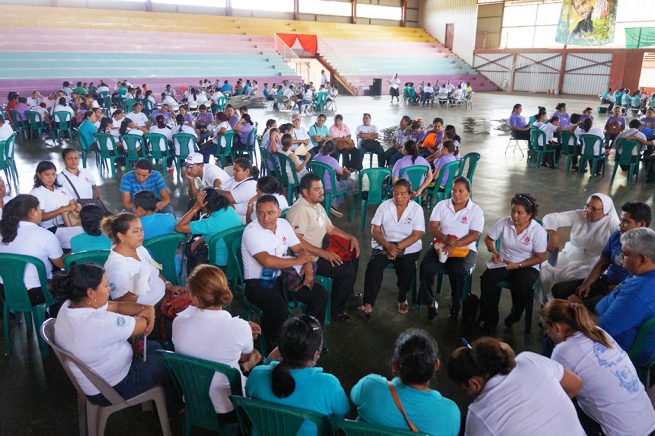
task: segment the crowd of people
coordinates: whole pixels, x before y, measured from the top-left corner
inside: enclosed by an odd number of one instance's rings
[[[204,147],[226,147],[218,139],[229,128],[248,135],[255,129],[247,109],[238,117],[230,105],[214,116],[203,102],[195,119],[181,105],[172,130],[196,135],[201,148],[182,161],[189,199],[186,212],[178,221],[164,179],[149,159],[139,159],[120,181],[121,211],[108,211],[91,171],[79,167],[79,154],[74,148],[63,148],[61,173],[50,160],[37,164],[32,192],[7,198],[4,183],[0,183],[0,252],[34,256],[44,262],[52,293],[61,301],[50,313],[57,318],[55,341],[94,370],[126,398],[161,383],[165,390],[170,414],[176,414],[182,404],[158,352],[157,340],[170,339],[178,353],[223,363],[241,370],[245,395],[271,402],[303,408],[334,417],[347,417],[351,406],[339,380],[315,365],[329,349],[322,336],[325,322],[353,323],[352,304],[363,321],[373,318],[386,267],[393,263],[397,277],[397,312],[406,315],[411,279],[418,271],[418,302],[426,305],[428,320],[439,316],[433,288],[437,273],[448,274],[452,291],[447,315],[451,323],[463,316],[462,304],[482,240],[492,256],[480,280],[479,318],[472,321],[482,334],[494,334],[500,320],[500,283],[509,283],[513,305],[503,321],[507,328],[520,321],[532,294],[543,304],[540,315],[546,334],[543,355],[527,352],[515,355],[509,346],[487,335],[454,351],[445,364],[448,377],[474,398],[465,421],[467,435],[510,434],[649,434],[655,430],[655,412],[626,352],[634,344],[640,326],[655,314],[655,300],[649,291],[655,283],[655,232],[650,229],[651,209],[645,203],[626,202],[618,215],[612,197],[594,192],[578,210],[546,212],[540,223],[538,198],[528,192],[513,195],[508,216],[500,218],[483,237],[485,211],[472,201],[472,182],[464,176],[454,177],[450,194],[429,211],[428,229],[431,241],[425,248],[426,216],[421,199],[430,188],[444,190],[449,176],[443,166],[461,159],[461,141],[454,127],[435,117],[430,126],[404,115],[387,150],[368,112],[353,134],[339,114],[329,128],[322,113],[306,131],[297,113],[287,125],[268,119],[261,137],[264,177],[248,158],[238,157],[226,167],[212,162]],[[391,363],[393,381],[371,373],[360,380],[349,393],[361,421],[432,434],[458,435],[461,414],[455,403],[429,387],[441,364],[438,344],[427,332],[412,328],[399,334]],[[365,269],[363,295],[355,291],[362,248],[357,237],[339,228],[330,217],[343,218],[338,196],[327,211],[322,205],[326,193],[355,192],[350,173],[362,171],[368,153],[371,161],[391,170],[389,198],[380,203],[371,221],[370,255]],[[244,298],[262,312],[260,324],[235,318],[227,310],[234,297],[227,280],[229,251],[222,241],[209,256],[209,241],[222,231],[243,227],[241,247]],[[144,241],[175,231],[192,235],[177,271],[186,265],[188,276],[184,287],[168,281]],[[121,134],[162,132],[161,147],[179,147],[166,132],[166,112],[139,119],[140,107],[134,106],[134,116],[115,109],[111,119],[119,117]],[[571,126],[593,133],[592,113],[568,115],[562,103],[547,124],[541,107],[531,124],[552,136]],[[219,421],[235,419],[228,381],[217,373],[209,390]],[[105,265],[77,264],[67,274],[53,275],[53,269],[64,269],[64,251],[107,250]],[[279,163],[276,152],[291,160],[282,170],[298,179],[298,199],[284,194],[280,181],[270,175]],[[41,304],[45,298],[35,268],[27,266],[24,279],[32,305]],[[149,334],[147,363],[133,358],[128,339]],[[102,406],[108,401],[81,373],[74,372],[90,402]],[[188,297],[187,308],[172,319],[164,319],[162,301]],[[509,123],[518,139],[530,128],[517,104]],[[307,169],[312,160],[331,167],[337,177],[335,183]],[[263,361],[253,342],[261,336],[271,353]],[[424,174],[415,186],[403,169],[420,167]],[[303,305],[304,315],[290,317],[290,300]],[[599,150],[612,143],[606,127],[605,137],[599,136]],[[570,239],[563,246],[558,231],[570,227]],[[316,429],[306,422],[301,434],[314,435]],[[95,123],[95,111],[87,111],[84,122]],[[628,138],[639,137],[631,121]],[[104,118],[109,136],[115,123]],[[256,82],[247,84],[251,95],[256,91]],[[198,89],[213,90],[206,80]],[[165,98],[176,98],[169,86]],[[185,97],[198,98],[195,90]]]

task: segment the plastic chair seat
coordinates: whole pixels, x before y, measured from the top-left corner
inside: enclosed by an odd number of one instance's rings
[[[227,157],[230,157],[234,162],[234,157],[232,151],[233,140],[235,132],[234,130],[229,130],[223,135],[217,135],[217,148],[214,157],[220,159],[222,168],[225,168],[227,163]],[[224,138],[225,146],[221,152],[223,140]]]
[[[70,112],[66,111],[60,111],[54,113],[53,118],[54,120],[52,132],[54,137],[61,142],[62,135],[61,135],[64,131],[68,133],[68,137],[72,140],[73,136],[72,129],[72,116]]]
[[[115,161],[119,157],[117,145],[115,140],[113,136],[98,132],[94,134],[100,150],[101,168],[107,167],[107,158],[110,162],[111,169],[112,175],[112,179],[116,177]],[[107,146],[107,141],[112,142],[113,150],[109,150]]]
[[[245,430],[249,428],[250,423],[259,435],[264,435],[275,436],[280,435],[291,436],[296,434],[305,421],[311,421],[316,425],[317,429],[316,435],[324,435],[326,426],[326,417],[316,412],[267,402],[261,400],[232,395],[230,398],[235,406],[241,428],[242,434],[248,434]]]
[[[287,200],[290,206],[293,204],[296,191],[299,196],[300,186],[298,178],[298,174],[295,169],[295,164],[288,156],[278,151],[276,155],[280,165],[280,173],[282,184],[287,190]],[[289,173],[293,176],[293,180],[290,180]]]
[[[641,149],[641,144],[635,140],[625,140],[621,138],[616,141],[617,155],[620,146],[621,148],[621,152],[618,159],[615,159],[615,163],[610,183],[612,183],[616,175],[618,169],[621,165],[625,165],[629,167],[628,180],[628,184],[631,184],[633,176],[635,176],[635,182],[638,182],[639,174],[640,152],[633,156],[633,150],[636,146],[637,150]]]
[[[601,152],[603,151],[602,140],[599,148],[600,154],[598,155],[594,155],[594,144],[600,139],[596,135],[583,134],[579,137],[584,147],[581,158],[579,163],[578,174],[584,174],[585,167],[588,162],[590,165],[590,178],[595,178],[595,170],[599,162],[602,162],[602,167],[601,176],[604,177],[605,169],[605,155]]]
[[[555,150],[546,148],[548,144],[546,138],[546,134],[537,127],[531,126],[530,129],[530,140],[529,142],[530,148],[527,161],[529,165],[534,160],[536,160],[536,168],[539,169],[542,161],[542,157],[547,154],[551,154],[555,157]],[[554,158],[553,161],[556,169],[558,167],[558,163]],[[539,147],[539,138],[544,145]]]

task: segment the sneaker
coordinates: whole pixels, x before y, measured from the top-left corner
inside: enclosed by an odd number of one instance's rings
[[[330,211],[330,213],[334,216],[338,218],[342,218],[343,217],[343,213],[341,212],[333,206],[331,206]]]

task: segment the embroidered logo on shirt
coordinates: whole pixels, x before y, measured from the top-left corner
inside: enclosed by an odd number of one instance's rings
[[[286,236],[283,235],[282,238],[282,242],[285,243],[287,242],[287,240]]]
[[[117,326],[122,327],[124,324],[125,326],[125,319],[122,317],[118,317],[116,320],[116,322]]]
[[[464,216],[461,218],[461,222],[463,223],[467,223],[468,220],[466,216]]]
[[[413,223],[412,222],[412,218],[410,217],[409,217],[406,219],[406,223],[409,224]]]
[[[109,283],[110,288],[110,292],[111,292],[115,291],[116,287],[117,286],[113,283]]]
[[[87,178],[89,177],[85,178],[85,181],[88,183],[90,183],[90,180]]]
[[[526,245],[530,243],[530,239],[529,236],[527,236],[523,239],[523,243]]]
[[[62,190],[61,193],[65,195],[66,195],[66,191],[64,190]]]

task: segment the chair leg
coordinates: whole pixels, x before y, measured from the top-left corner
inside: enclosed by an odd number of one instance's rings
[[[362,202],[361,200],[361,218],[360,227],[362,231],[364,230],[367,216],[366,217],[367,209],[367,201],[363,200]]]
[[[9,322],[9,309],[6,302],[4,306],[3,317],[4,331],[6,346],[5,355],[10,355],[11,351],[11,334]]]
[[[323,197],[325,197],[325,210],[328,215],[330,214],[331,202],[332,196],[331,194],[327,194]]]
[[[106,409],[102,408],[97,408],[99,409],[97,415],[96,421],[95,422],[96,426],[97,436],[103,436],[107,422],[108,418],[110,415],[110,413],[107,413]]]
[[[614,167],[611,179],[610,180],[610,184],[612,184],[618,169],[619,165],[619,163],[617,162]],[[632,167],[630,170],[630,177],[632,172]],[[630,180],[629,178],[629,182],[630,184]]]
[[[86,436],[87,432],[87,423],[86,406],[87,398],[78,392],[77,398],[78,406],[78,421],[80,436]]]
[[[33,315],[34,325],[37,331],[37,337],[42,357],[47,357],[49,354],[49,349],[47,343],[43,339],[40,334],[38,334],[41,326],[45,320],[45,304],[44,304],[33,307]]]
[[[102,436],[104,432],[99,432],[99,424],[98,420],[100,419],[99,415],[100,407],[88,402],[86,404],[88,436]],[[104,431],[104,424],[102,428]]]

